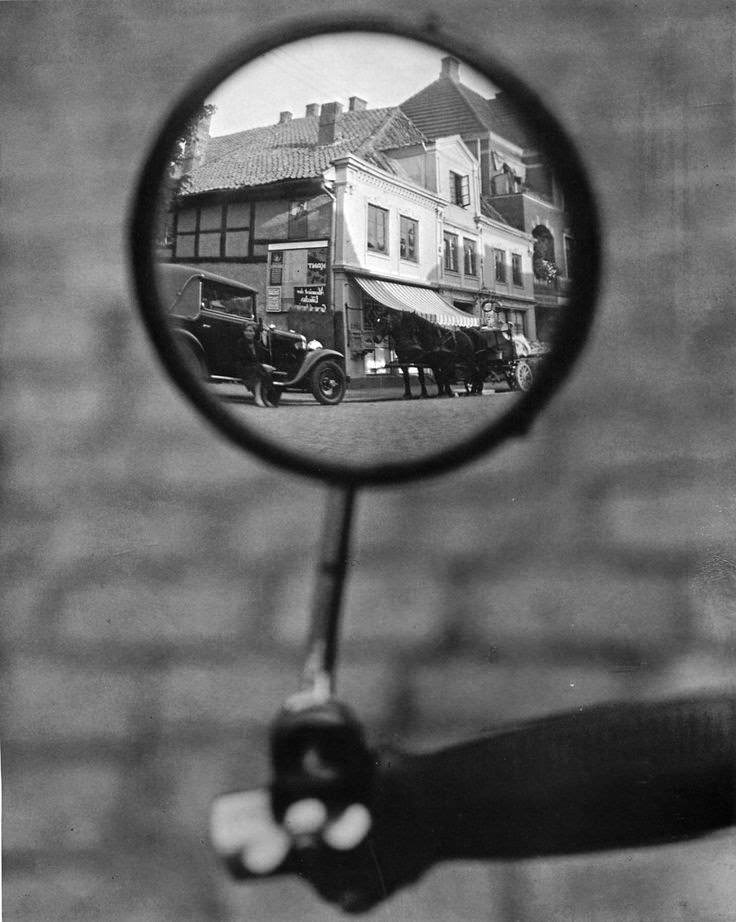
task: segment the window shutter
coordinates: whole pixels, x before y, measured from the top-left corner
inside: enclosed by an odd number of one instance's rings
[[[464,207],[470,204],[469,175],[465,175],[461,177],[460,204]]]

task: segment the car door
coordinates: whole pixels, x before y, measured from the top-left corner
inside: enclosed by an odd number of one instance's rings
[[[195,334],[203,345],[210,374],[221,377],[238,377],[240,373],[238,358],[238,343],[248,319],[239,313],[234,313],[228,308],[241,293],[237,290],[227,291],[223,285],[203,280],[201,308],[196,323]]]

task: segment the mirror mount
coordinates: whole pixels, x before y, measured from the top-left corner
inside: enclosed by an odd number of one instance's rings
[[[355,490],[353,486],[333,487],[328,490],[318,567],[312,604],[308,639],[299,700],[319,704],[334,696],[337,653],[342,606],[350,548],[351,531],[355,504]]]

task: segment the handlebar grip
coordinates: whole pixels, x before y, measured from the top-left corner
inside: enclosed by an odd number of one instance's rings
[[[316,798],[324,802],[329,813],[338,812],[353,803],[370,804],[376,768],[374,760],[365,742],[362,726],[350,709],[340,702],[332,700],[294,711],[283,709],[272,726],[270,742],[273,779],[270,787],[272,807],[275,818],[280,821],[289,805],[300,799]]]

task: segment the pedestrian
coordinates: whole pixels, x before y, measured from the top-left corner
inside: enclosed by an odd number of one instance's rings
[[[262,361],[264,349],[258,334],[258,326],[254,323],[249,323],[244,326],[242,334],[236,342],[236,363],[244,386],[253,392],[256,405],[260,407],[274,407],[276,402],[271,399],[274,389],[273,373],[274,368]]]

